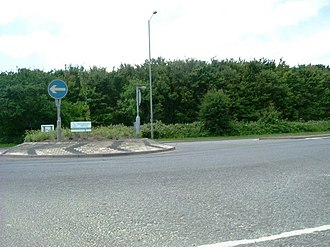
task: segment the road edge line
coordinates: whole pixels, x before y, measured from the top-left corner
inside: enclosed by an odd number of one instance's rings
[[[315,232],[318,232],[330,230],[330,225],[324,225],[317,227],[313,228],[309,228],[298,230],[290,231],[275,235],[271,235],[266,237],[262,237],[257,239],[247,239],[230,241],[222,242],[214,244],[205,245],[197,246],[200,247],[234,247],[240,245],[254,244],[256,243],[269,241],[298,236],[306,234],[311,234]]]

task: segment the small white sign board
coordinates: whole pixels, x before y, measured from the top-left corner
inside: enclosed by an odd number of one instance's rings
[[[91,130],[92,126],[90,121],[84,121],[80,122],[70,122],[70,126],[71,132],[91,132]]]
[[[49,124],[47,125],[41,125],[41,132],[49,132],[54,131],[54,125],[53,124]]]

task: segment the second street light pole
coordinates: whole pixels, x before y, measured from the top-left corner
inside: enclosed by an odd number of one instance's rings
[[[151,63],[152,65],[151,56],[151,50],[150,33],[150,22],[153,16],[153,15],[157,14],[157,11],[154,11],[152,15],[148,21],[148,29],[149,47],[149,72],[150,90],[150,115],[151,133],[151,139],[154,139],[154,135],[153,120],[153,106],[152,89],[152,68]]]

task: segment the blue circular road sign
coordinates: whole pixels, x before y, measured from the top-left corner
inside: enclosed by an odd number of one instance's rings
[[[51,97],[55,99],[61,99],[66,96],[67,92],[68,92],[68,88],[66,83],[62,80],[57,79],[52,81],[51,81],[49,85],[48,86],[48,92]]]

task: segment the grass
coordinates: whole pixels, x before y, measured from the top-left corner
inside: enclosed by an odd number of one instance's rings
[[[0,144],[0,148],[6,148],[15,146],[18,144],[9,143],[5,143],[7,144]]]

